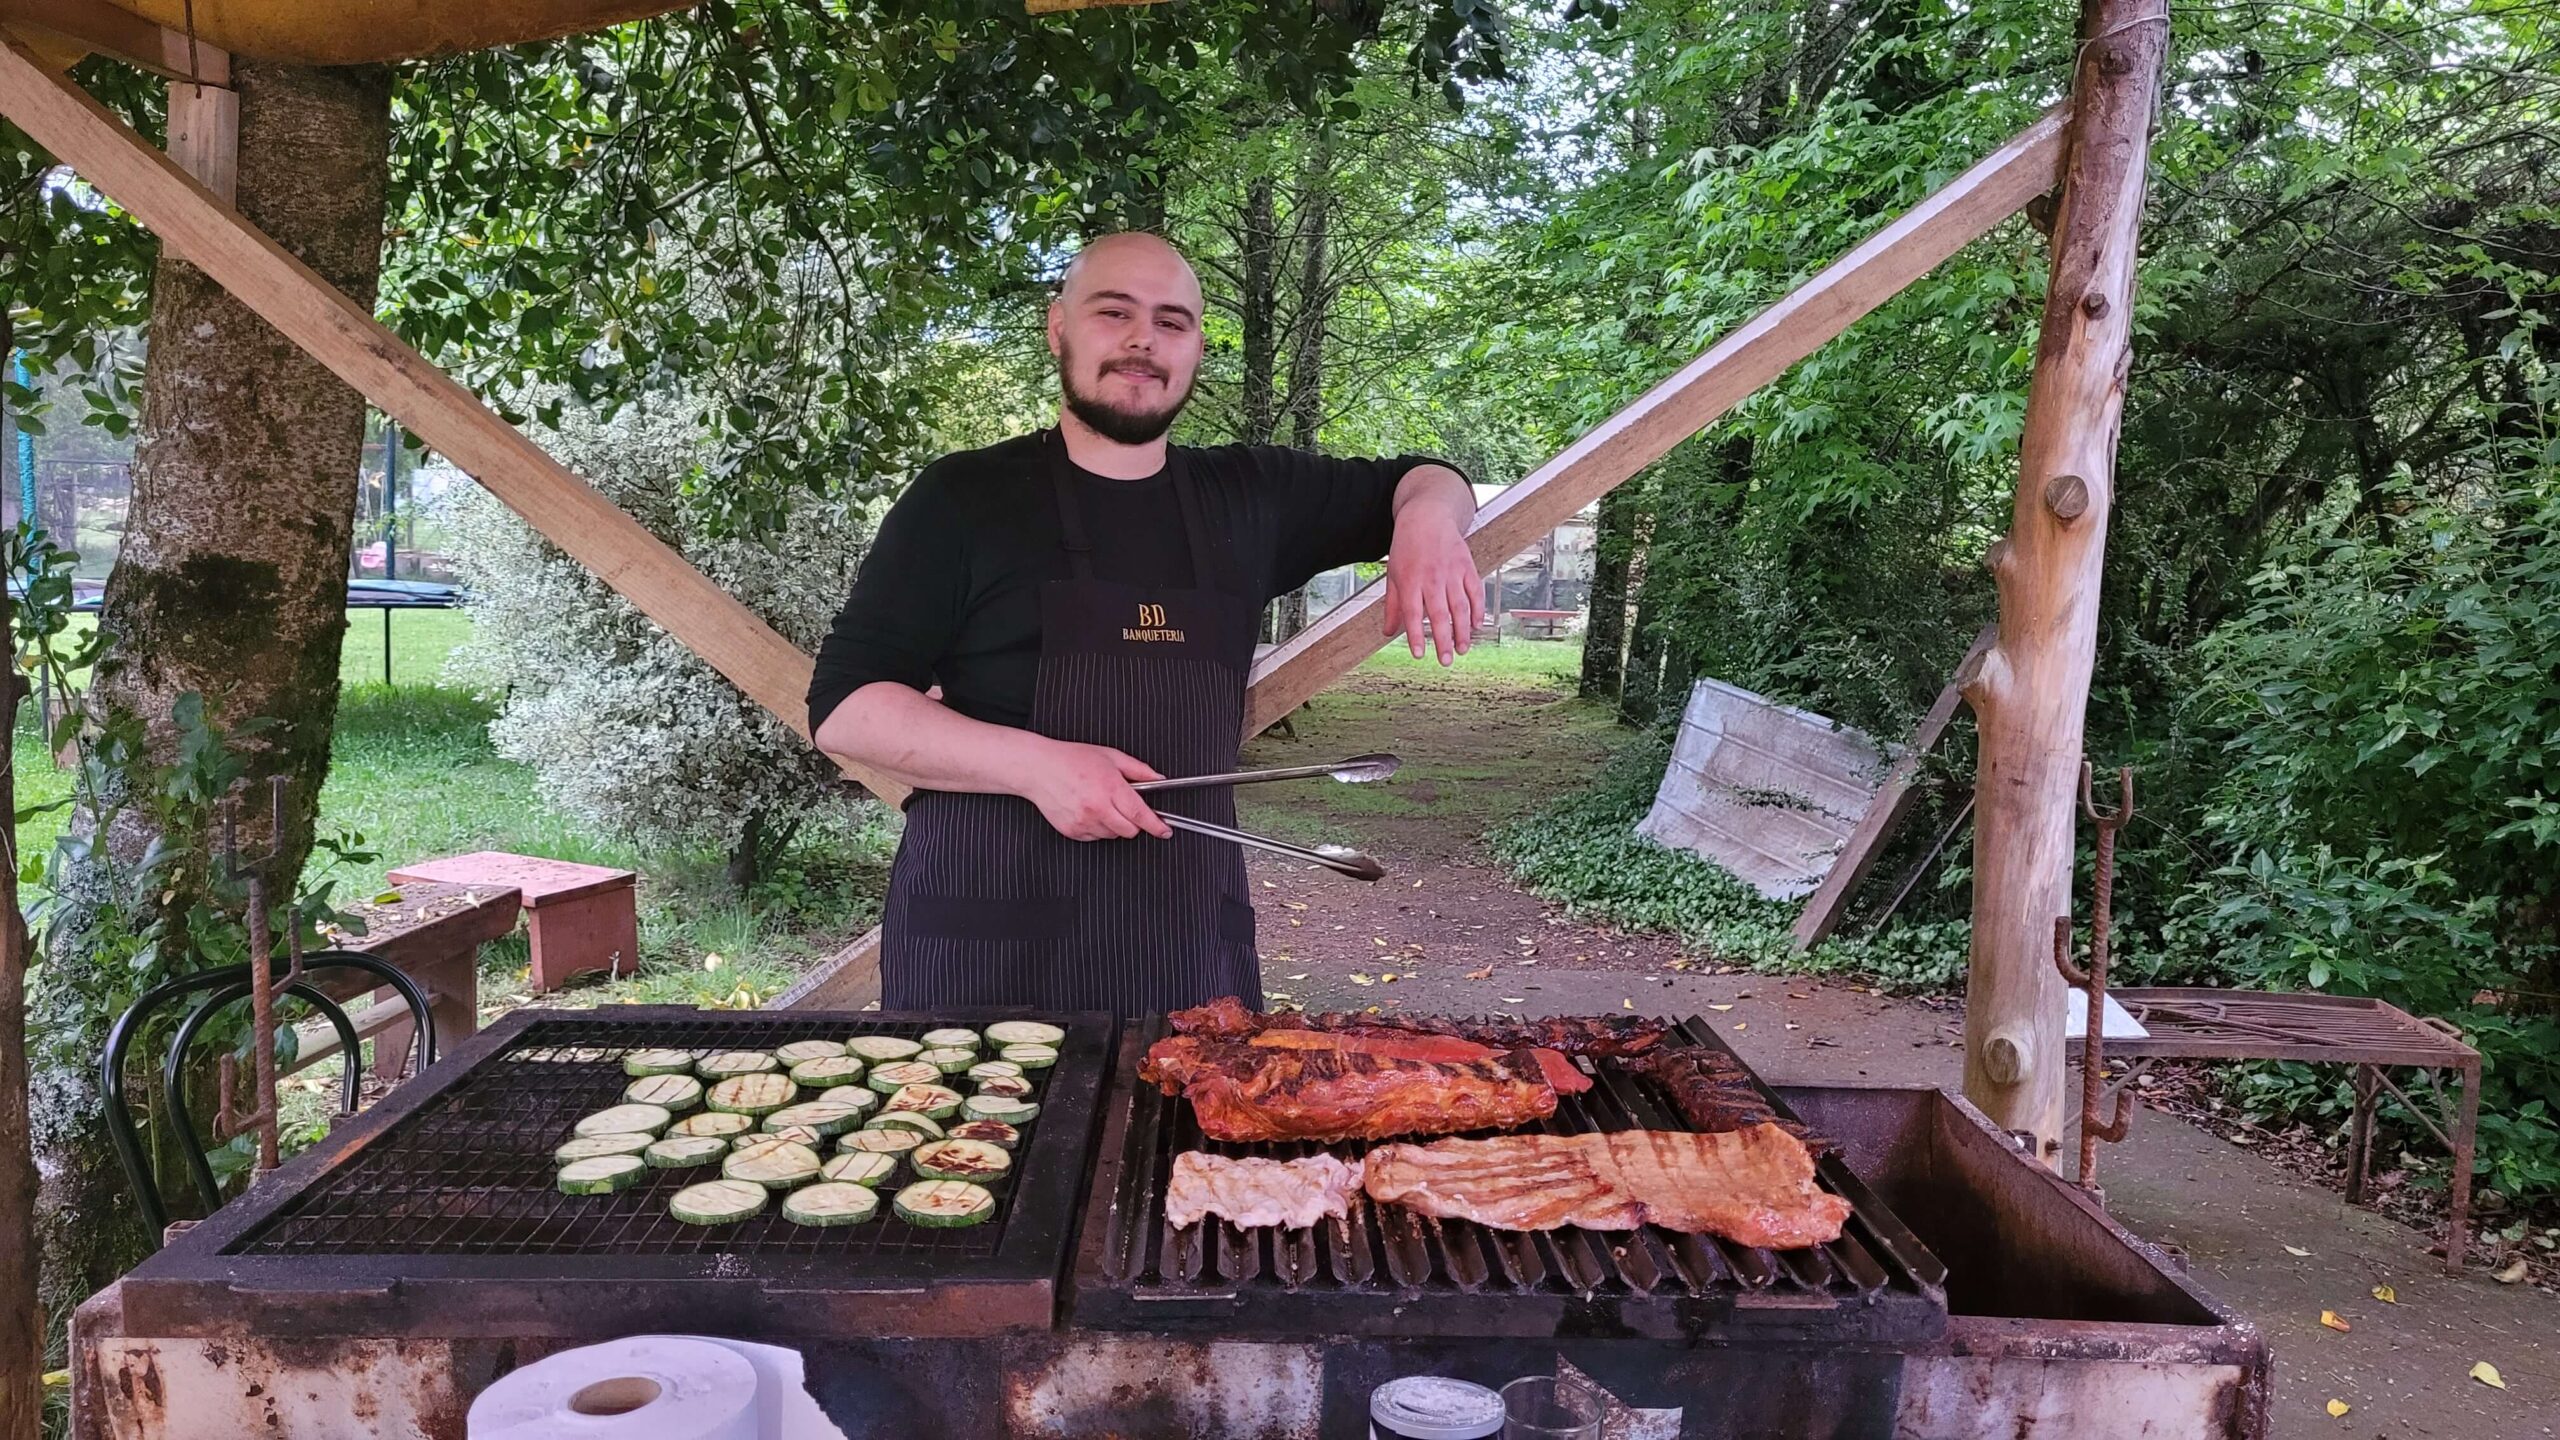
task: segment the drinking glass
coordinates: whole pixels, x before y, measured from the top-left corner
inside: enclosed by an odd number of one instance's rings
[[[1552,1375],[1519,1378],[1503,1386],[1500,1392],[1505,1408],[1504,1440],[1600,1440],[1605,1409],[1596,1390],[1577,1381]]]

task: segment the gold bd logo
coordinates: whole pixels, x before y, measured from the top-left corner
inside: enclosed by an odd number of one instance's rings
[[[1124,641],[1184,643],[1186,637],[1182,629],[1168,628],[1166,608],[1160,604],[1141,603],[1137,607],[1137,626],[1123,628],[1122,635]]]

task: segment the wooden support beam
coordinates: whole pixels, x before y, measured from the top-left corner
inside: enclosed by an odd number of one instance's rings
[[[102,53],[158,75],[227,88],[231,85],[229,54],[219,46],[198,41],[192,44],[188,36],[104,0],[0,0],[0,28],[34,41],[46,52],[91,51]]]
[[[226,206],[236,206],[239,99],[236,90],[172,79],[168,87],[166,148],[172,160]]]
[[[1481,509],[1469,539],[1480,572],[1487,573],[1688,438],[2055,184],[2063,149],[2064,110],[2057,108],[1737,330]],[[1245,726],[1247,737],[1260,732],[1381,647],[1382,580],[1366,587],[1256,664]]]
[[[859,1011],[881,1000],[880,950],[882,933],[876,926],[805,974],[800,981],[769,1001],[764,1008]]]
[[[195,265],[384,412],[476,479],[531,524],[804,738],[811,659],[640,525],[396,337],[359,306],[245,221],[70,81],[45,69],[21,44],[0,43],[0,113],[160,236],[169,250]],[[906,792],[894,782],[848,766],[847,772],[894,805]]]
[[[1974,912],[1966,1014],[1966,1096],[2002,1128],[2032,1133],[2048,1162],[2057,1156],[2063,1127],[2065,991],[2052,959],[2055,917],[2070,915],[2077,790],[2123,391],[2130,363],[2133,285],[2149,145],[2168,36],[2166,0],[2084,0],[2064,182],[2056,210],[2049,286],[2025,417],[2012,529],[1986,556],[2000,594],[1997,639],[1958,676],[1980,735],[1975,845]]]
[[[1792,931],[1792,948],[1801,953],[1820,943],[1837,926],[1855,893],[1906,816],[1916,794],[1911,785],[1919,769],[1940,742],[1962,700],[1959,685],[1951,679],[1917,727],[1903,755],[1888,772],[1868,808],[1847,839],[1820,887],[1808,900]],[[1961,675],[1977,655],[1993,642],[1997,627],[1987,627],[1977,635],[1956,671]]]

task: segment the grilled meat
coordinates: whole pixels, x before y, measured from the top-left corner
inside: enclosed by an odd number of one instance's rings
[[[1504,1230],[1551,1230],[1566,1226],[1623,1231],[1647,1223],[1686,1233],[1710,1233],[1747,1246],[1787,1250],[1836,1240],[1850,1211],[1848,1200],[1815,1187],[1813,1159],[1804,1145],[1773,1124],[1716,1134],[1652,1131],[1517,1136],[1381,1146],[1366,1158],[1365,1189],[1372,1200],[1403,1205],[1433,1217],[1465,1219]]]
[[[1141,1077],[1189,1100],[1204,1134],[1225,1141],[1378,1139],[1514,1126],[1554,1114],[1558,1091],[1545,1062],[1531,1052],[1500,1053],[1479,1047],[1456,1053],[1447,1038],[1419,1037],[1439,1059],[1417,1055],[1417,1037],[1321,1037],[1283,1032],[1241,1041],[1180,1034],[1152,1044],[1140,1069]],[[1554,1055],[1553,1064],[1571,1072],[1570,1063]],[[1573,1071],[1572,1078],[1586,1088],[1590,1081]]]
[[[1665,1020],[1632,1015],[1556,1017],[1520,1022],[1492,1019],[1457,1020],[1439,1017],[1392,1017],[1362,1013],[1263,1013],[1250,1011],[1232,995],[1186,1010],[1173,1012],[1168,1018],[1176,1033],[1223,1039],[1242,1039],[1279,1031],[1311,1031],[1344,1035],[1442,1037],[1479,1044],[1495,1050],[1546,1049],[1570,1056],[1608,1057],[1634,1055],[1652,1048],[1670,1027]]]
[[[1751,1071],[1736,1057],[1724,1050],[1703,1046],[1678,1046],[1655,1050],[1638,1059],[1622,1062],[1627,1069],[1649,1078],[1669,1093],[1681,1118],[1694,1130],[1713,1133],[1741,1130],[1763,1124],[1774,1124],[1808,1145],[1817,1155],[1830,1148],[1829,1142],[1812,1136],[1803,1127],[1776,1114]]]
[[[1164,1203],[1167,1222],[1180,1229],[1198,1223],[1205,1215],[1217,1215],[1240,1227],[1304,1228],[1324,1217],[1345,1218],[1350,1197],[1361,1189],[1361,1169],[1324,1153],[1286,1162],[1261,1158],[1233,1158],[1191,1150],[1175,1156]]]

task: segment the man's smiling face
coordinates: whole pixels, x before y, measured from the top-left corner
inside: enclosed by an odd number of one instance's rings
[[[1149,234],[1125,233],[1095,239],[1070,265],[1048,316],[1048,339],[1057,361],[1065,407],[1096,432],[1121,444],[1142,445],[1163,435],[1189,398],[1202,355],[1201,290],[1192,269],[1167,243]]]

